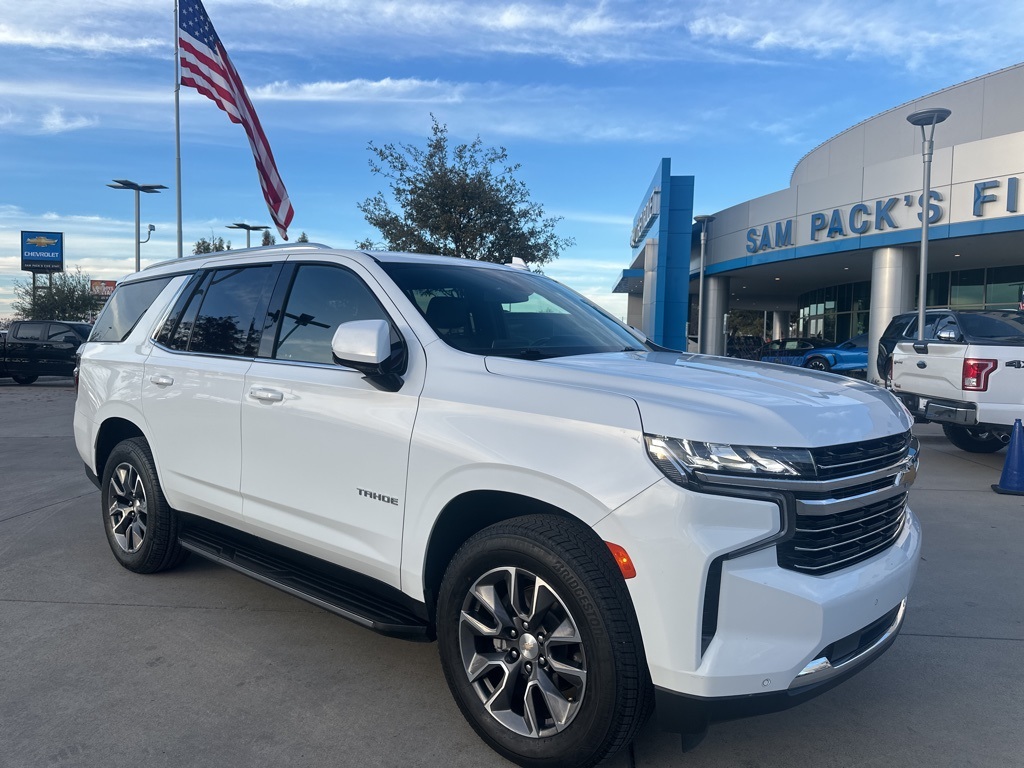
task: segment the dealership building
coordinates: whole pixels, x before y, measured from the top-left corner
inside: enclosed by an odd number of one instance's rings
[[[614,289],[628,295],[628,321],[661,345],[683,350],[701,327],[702,351],[724,355],[730,310],[764,311],[773,336],[819,336],[838,341],[867,332],[871,351],[893,315],[917,309],[923,181],[922,129],[908,122],[907,115],[931,108],[947,108],[952,114],[934,129],[928,230],[927,307],[1018,308],[1024,283],[1024,63],[928,95],[860,122],[807,153],[796,165],[786,189],[715,212],[695,211],[714,218],[698,223],[694,221],[694,176],[672,176],[670,158],[662,160],[641,202],[631,233],[632,259]],[[873,355],[869,354],[868,380],[878,380]],[[703,278],[701,282],[701,229],[706,229]]]

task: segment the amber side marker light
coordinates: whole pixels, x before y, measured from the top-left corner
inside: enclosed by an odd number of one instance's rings
[[[624,548],[617,544],[610,542],[605,542],[612,554],[618,566],[620,571],[625,579],[635,578],[637,574],[635,567],[630,557]]]

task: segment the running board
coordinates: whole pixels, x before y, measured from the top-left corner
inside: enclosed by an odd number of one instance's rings
[[[429,641],[434,638],[427,621],[415,611],[415,602],[397,590],[345,569],[232,529],[184,514],[185,521],[179,539],[182,547],[202,557],[223,565],[320,607],[350,621],[384,635],[415,641]]]

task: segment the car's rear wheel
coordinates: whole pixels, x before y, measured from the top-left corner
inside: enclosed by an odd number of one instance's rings
[[[38,375],[13,375],[12,377],[15,382],[20,385],[31,385],[38,379]]]
[[[164,497],[148,445],[142,437],[121,441],[112,451],[105,465],[101,484],[104,527],[109,545],[115,557],[124,568],[140,573],[150,573],[172,568],[184,560],[189,553],[180,546],[178,539],[179,520],[176,511],[171,508]]]
[[[943,430],[946,436],[954,446],[968,452],[977,453],[993,453],[998,451],[1007,443],[1001,437],[1007,433],[985,427],[970,427],[961,425],[943,424]]]
[[[827,372],[831,370],[831,366],[825,358],[817,357],[813,357],[806,362],[804,367],[809,369]]]
[[[503,756],[527,767],[592,766],[630,743],[650,712],[652,692],[639,631],[625,584],[606,546],[587,527],[575,521],[552,516],[514,518],[485,529],[467,540],[449,565],[439,593],[437,627],[440,657],[448,684],[464,716],[481,737]]]

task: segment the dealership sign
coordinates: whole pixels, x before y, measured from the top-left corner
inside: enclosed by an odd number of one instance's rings
[[[113,280],[90,280],[90,291],[92,295],[103,298],[107,298],[112,294],[115,287],[116,287],[117,281]]]
[[[818,242],[900,229],[905,217],[900,213],[907,208],[914,210],[912,226],[920,226],[923,195],[906,194],[901,197],[889,197],[810,214],[805,242]],[[976,182],[973,186],[972,216],[979,218],[1002,207],[1009,213],[1018,213],[1020,183],[1016,176],[1003,180],[989,180]],[[790,218],[746,230],[746,252],[752,254],[796,245],[794,235],[797,225],[795,218]],[[939,223],[945,213],[942,203],[946,201],[940,191],[930,190],[928,212],[930,226]]]
[[[64,233],[49,232],[21,231],[21,267],[22,271],[39,272],[61,272],[64,268]]]

